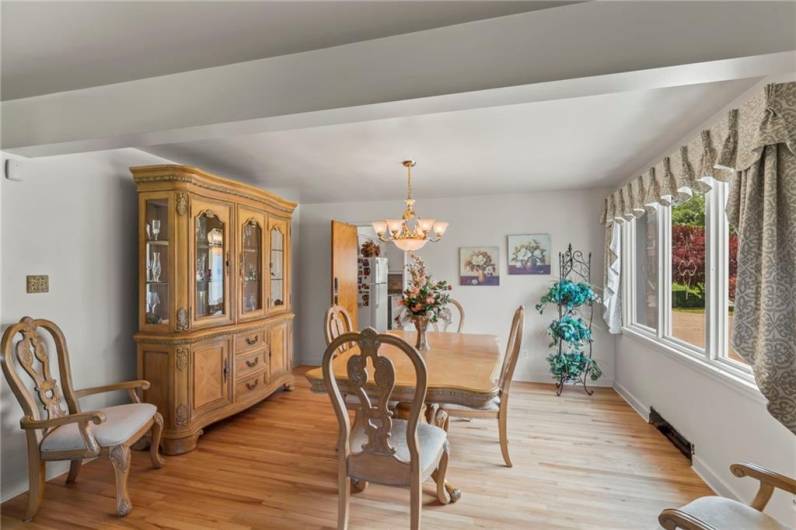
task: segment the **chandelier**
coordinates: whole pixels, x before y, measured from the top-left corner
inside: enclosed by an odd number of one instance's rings
[[[412,251],[420,249],[429,241],[436,242],[440,240],[448,227],[448,223],[429,218],[420,219],[416,217],[414,206],[415,202],[412,196],[412,169],[416,164],[413,160],[402,161],[403,166],[407,168],[408,192],[403,215],[401,219],[389,219],[372,222],[372,226],[381,241],[386,242],[392,241],[398,248],[404,251]]]

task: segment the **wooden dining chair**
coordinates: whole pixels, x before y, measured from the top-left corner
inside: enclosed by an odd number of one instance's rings
[[[438,499],[446,499],[445,478],[448,461],[448,445],[447,434],[443,429],[420,421],[427,392],[427,369],[424,361],[415,348],[400,338],[386,334],[379,334],[371,327],[360,333],[353,332],[340,335],[327,346],[322,363],[324,381],[339,423],[337,446],[338,468],[338,530],[348,528],[349,503],[352,486],[361,491],[369,482],[410,488],[410,513],[412,530],[420,529],[422,499],[422,483],[431,476],[436,481]],[[396,382],[396,372],[392,360],[379,352],[386,346],[407,356],[415,372],[414,393],[407,420],[395,418],[388,405]],[[338,348],[347,342],[358,344],[359,352],[347,359],[346,368],[349,387],[359,401],[359,413],[364,420],[352,429],[346,407],[332,366]]]
[[[57,325],[47,320],[24,317],[20,322],[7,328],[0,343],[0,364],[7,381],[24,412],[20,425],[26,434],[29,481],[29,491],[26,520],[31,520],[39,509],[44,491],[46,462],[70,460],[67,483],[75,482],[84,459],[107,454],[114,468],[116,487],[116,511],[119,516],[126,516],[132,509],[127,488],[127,480],[131,464],[130,447],[151,430],[150,455],[153,466],[159,469],[163,463],[158,451],[164,421],[154,405],[142,402],[136,390],[147,390],[151,383],[139,380],[79,390],[73,390],[68,350],[63,333]],[[126,389],[134,403],[108,407],[88,412],[81,411],[78,399],[85,396]],[[52,339],[56,349],[61,386],[52,375],[45,337],[39,330],[45,330]],[[19,366],[27,374],[34,386],[36,398],[19,376]],[[14,342],[18,333],[22,337]]]
[[[462,332],[465,315],[463,305],[455,299],[450,299],[449,303],[445,306],[438,317],[438,321],[431,324],[435,332],[447,332],[450,327],[456,322],[456,333]],[[402,330],[412,323],[409,313],[405,307],[402,307],[398,314],[394,319],[396,329]]]
[[[327,310],[324,327],[326,343],[327,345],[340,335],[354,331],[352,318],[346,309],[339,305],[333,305]],[[342,344],[340,352],[347,350],[351,346],[347,344]]]
[[[507,467],[512,467],[512,463],[509,455],[507,429],[509,393],[514,372],[522,345],[524,325],[524,308],[520,305],[514,313],[509,336],[499,378],[499,395],[481,408],[474,408],[453,404],[440,404],[439,409],[447,412],[449,417],[468,418],[498,418],[499,436],[502,455]]]

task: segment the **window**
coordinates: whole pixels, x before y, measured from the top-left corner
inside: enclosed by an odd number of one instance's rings
[[[705,196],[695,195],[686,201],[671,208],[671,328],[670,332],[672,337],[704,350],[706,343],[706,325],[705,314],[706,306],[705,213]]]
[[[646,213],[635,219],[635,264],[635,282],[634,287],[636,291],[635,298],[636,302],[633,317],[635,323],[653,330],[657,329],[658,309],[658,288],[658,224],[657,207],[653,206],[648,208]]]
[[[730,185],[711,180],[712,190],[703,195],[695,194],[687,200],[671,206],[648,207],[643,215],[623,225],[624,267],[629,273],[624,280],[623,300],[627,327],[643,337],[666,346],[667,351],[679,353],[715,370],[749,381],[753,380],[750,367],[731,347],[734,311],[738,245],[737,235],[729,225],[725,210]]]

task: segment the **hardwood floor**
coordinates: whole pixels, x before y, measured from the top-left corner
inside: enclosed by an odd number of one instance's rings
[[[656,529],[659,510],[711,493],[680,454],[654,429],[643,421],[612,389],[598,389],[592,397],[568,387],[561,398],[555,398],[552,385],[513,383],[509,422],[510,447],[514,468],[503,467],[495,420],[450,423],[452,455],[447,477],[464,492],[460,502],[443,507],[436,502],[431,481],[425,487],[423,526],[429,529],[530,529]],[[295,392],[280,393],[247,411],[206,429],[195,452],[168,458],[162,470],[151,469],[147,452],[134,452],[129,485],[134,510],[123,520],[114,515],[114,486],[111,465],[106,458],[86,464],[76,484],[67,487],[62,476],[48,483],[40,512],[32,524],[21,524],[27,495],[22,495],[2,504],[2,528],[218,528],[231,529],[334,528],[336,520],[336,422],[327,395],[311,394],[305,379],[299,375]],[[353,495],[351,506],[351,529],[408,529],[409,490],[370,485],[364,492]]]

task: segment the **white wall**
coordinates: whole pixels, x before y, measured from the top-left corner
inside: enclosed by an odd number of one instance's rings
[[[0,312],[3,328],[27,315],[53,320],[62,328],[68,341],[75,385],[79,388],[136,378],[135,348],[132,336],[136,329],[137,299],[136,191],[128,167],[132,165],[163,163],[163,159],[132,149],[111,151],[19,161],[13,174],[22,181],[0,180],[2,203],[2,271]],[[22,412],[5,381],[2,385],[2,467],[0,496],[5,500],[27,489],[25,438],[19,426]],[[50,290],[45,294],[26,294],[25,276],[30,274],[49,274]],[[102,406],[122,397],[116,394],[82,400],[85,409]],[[48,464],[49,477],[63,472],[67,467],[60,463]]]
[[[417,205],[420,215],[434,216],[451,224],[442,242],[429,244],[417,253],[424,258],[433,277],[453,282],[453,296],[463,304],[466,312],[465,331],[496,334],[505,343],[514,308],[523,303],[526,308],[526,336],[515,377],[519,380],[551,381],[545,358],[549,350],[545,329],[552,317],[550,311],[540,316],[533,308],[555,276],[508,276],[506,260],[506,238],[507,234],[548,233],[552,236],[553,270],[557,271],[557,254],[571,242],[575,248],[592,252],[593,280],[600,285],[602,281],[602,228],[598,223],[604,190],[569,191],[441,199],[419,199]],[[318,364],[324,349],[323,318],[330,301],[330,219],[336,219],[357,224],[369,224],[372,220],[399,215],[402,205],[401,201],[377,201],[364,203],[340,203],[302,204],[298,282],[301,286],[298,302],[297,358],[307,364]],[[500,286],[458,286],[458,249],[462,246],[497,246],[500,250]],[[601,328],[595,331],[595,355],[605,373],[599,384],[612,385],[614,370],[614,339]],[[595,323],[604,328],[600,318]]]
[[[752,462],[792,477],[796,475],[796,437],[767,413],[764,398],[731,386],[694,368],[687,359],[680,359],[662,351],[656,346],[627,333],[617,338],[615,388],[644,415],[653,407],[689,440],[695,444],[694,468],[717,493],[747,502],[753,499],[758,483],[750,478],[739,479],[730,474],[729,467],[732,463]],[[766,511],[790,526],[796,526],[796,512],[792,503],[793,497],[777,490]]]

